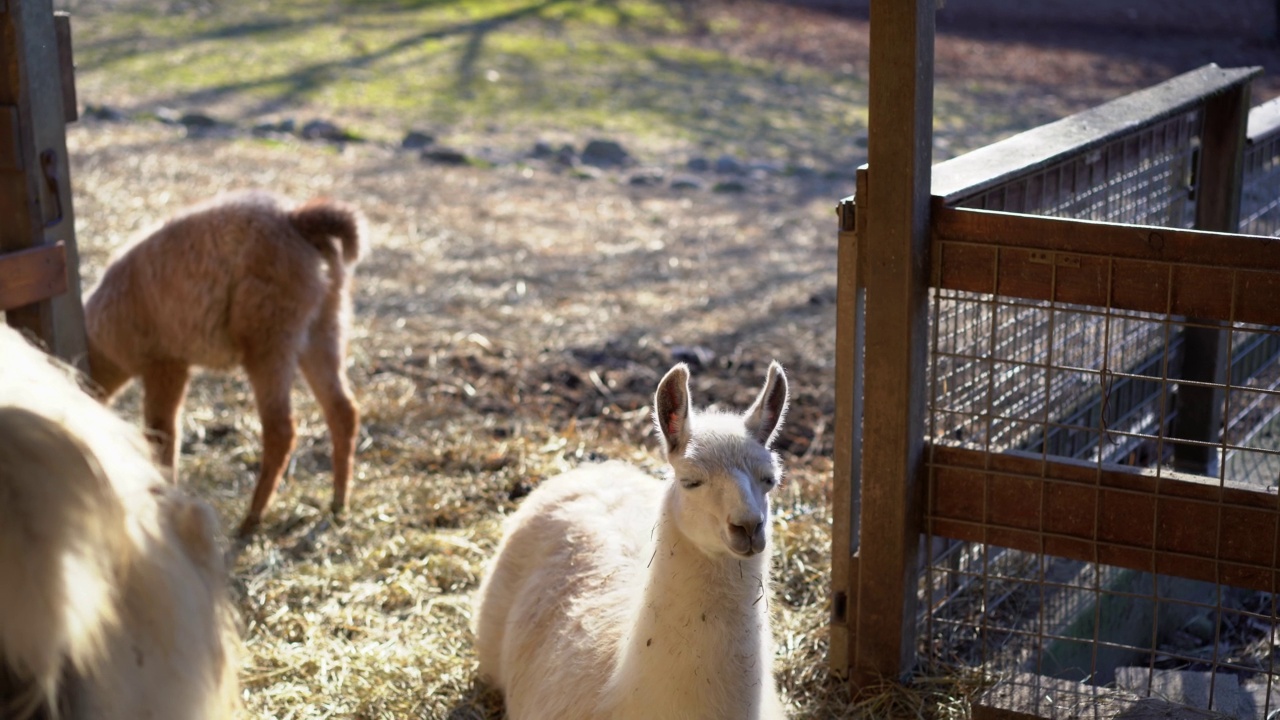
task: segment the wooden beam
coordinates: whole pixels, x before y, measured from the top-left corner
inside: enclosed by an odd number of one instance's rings
[[[1210,268],[1237,269],[1280,270],[1280,239],[1264,236],[1029,215],[996,211],[945,207],[940,200],[933,210],[933,235],[936,240],[959,242],[996,248],[1000,247],[1158,262],[1173,262]]]
[[[67,273],[65,245],[60,242],[53,245],[46,245],[13,252],[0,254],[0,311],[6,311],[50,299],[67,291]]]
[[[63,99],[64,121],[68,123],[75,122],[78,118],[78,105],[75,82],[70,16],[64,12],[58,12],[53,15],[56,38],[59,68],[59,78],[61,86]]]
[[[6,322],[32,332],[60,357],[85,368],[85,337],[65,130],[68,109],[64,107],[67,89],[63,73],[69,67],[61,58],[70,51],[69,36],[61,44],[51,0],[28,0],[0,2],[0,218],[0,253],[62,242],[66,256],[66,292],[54,298],[5,311]],[[70,24],[62,23],[65,36]]]
[[[1224,69],[1210,64],[1149,88],[1135,92],[1078,114],[1038,127],[939,164],[933,170],[932,191],[948,204],[955,204],[1018,176],[1037,172],[1069,158],[1078,156],[1116,137],[1191,110],[1204,102],[1204,98],[1246,85],[1263,72],[1261,67]]]
[[[867,213],[865,236],[858,239],[866,290],[861,508],[853,681],[861,686],[882,678],[901,678],[913,669],[921,509],[926,364],[928,349],[929,189],[932,160],[934,0],[871,0],[870,74],[867,203],[859,199],[858,214]]]
[[[934,211],[935,264],[932,285],[942,288],[1034,300],[1049,300],[1114,309],[1187,316],[1204,323],[1230,321],[1280,326],[1280,304],[1273,301],[1280,293],[1280,239],[1265,237],[1021,215],[991,211],[947,208],[940,205]]]
[[[1239,231],[1239,211],[1242,193],[1244,159],[1250,103],[1250,85],[1245,83],[1225,90],[1206,100],[1202,124],[1200,149],[1196,180],[1196,228],[1231,233]],[[1178,378],[1192,383],[1180,383],[1175,398],[1176,413],[1170,434],[1173,438],[1215,443],[1223,433],[1223,385],[1226,381],[1229,364],[1227,334],[1220,329],[1200,326],[1196,323],[1184,331],[1184,349],[1182,367]],[[1217,449],[1209,444],[1175,443],[1173,458],[1174,467],[1182,471],[1216,475],[1220,470]]]
[[[866,213],[858,213],[855,200],[851,198],[838,206],[839,224],[837,270],[836,361],[835,393],[837,398],[834,424],[832,558],[832,609],[828,663],[833,672],[842,677],[847,676],[855,654],[850,630],[857,618],[858,577],[857,556],[860,529],[863,393],[862,381],[863,375],[865,284],[859,269],[860,236],[865,236]],[[856,173],[857,197],[867,198],[867,169],[864,164]]]
[[[1274,594],[1280,574],[1280,513],[1274,493],[1245,484],[1218,481],[1201,476],[1065,459],[1047,459],[1043,455],[1013,451],[991,454],[976,449],[934,446],[929,465],[928,532],[955,539],[1258,590]]]

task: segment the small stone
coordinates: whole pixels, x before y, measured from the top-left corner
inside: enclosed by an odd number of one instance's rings
[[[713,186],[713,191],[720,193],[738,193],[747,191],[747,186],[743,181],[735,179],[731,179],[718,182]]]
[[[634,186],[655,186],[660,185],[665,177],[665,173],[662,168],[654,167],[647,167],[638,169],[629,176],[628,183]]]
[[[745,174],[746,170],[744,165],[737,159],[729,155],[723,155],[715,161],[715,171],[720,174],[740,175]]]
[[[217,127],[225,124],[220,121],[206,114],[198,112],[190,112],[181,115],[177,120],[178,124],[184,125],[189,128],[198,128],[205,129]]]
[[[261,135],[282,134],[286,135],[294,133],[296,126],[295,122],[292,118],[274,122],[259,123],[253,126],[252,131],[254,135]]]
[[[566,167],[574,167],[577,163],[577,156],[576,149],[570,144],[564,144],[555,152],[555,162]]]
[[[550,157],[555,154],[555,150],[551,144],[545,141],[537,141],[530,153],[530,157],[538,159],[544,159]]]
[[[605,167],[627,165],[632,159],[627,152],[618,142],[609,140],[591,140],[583,150],[580,159],[582,163],[598,167]]]
[[[711,168],[711,161],[704,157],[695,157],[688,160],[685,167],[690,171],[695,172],[708,172]]]
[[[702,190],[705,186],[705,182],[696,176],[688,175],[675,175],[670,182],[670,188],[677,190]]]
[[[702,346],[674,346],[671,350],[672,362],[684,362],[696,369],[702,367],[709,367],[715,357],[714,351]]]
[[[128,119],[124,113],[112,107],[105,105],[100,105],[86,104],[84,110],[84,114],[87,118],[109,122],[122,122]]]
[[[467,155],[461,151],[452,148],[444,147],[434,147],[424,150],[420,157],[425,160],[441,164],[450,165],[466,165],[470,162]]]
[[[420,150],[434,144],[435,140],[433,135],[423,132],[414,130],[408,132],[401,141],[401,148],[407,150]]]
[[[182,114],[172,108],[164,107],[160,107],[155,112],[156,119],[162,123],[172,125],[178,125]]]
[[[752,174],[767,175],[781,175],[784,171],[784,167],[780,164],[769,161],[754,161],[747,166],[748,172]]]
[[[302,138],[310,140],[342,141],[350,139],[349,135],[335,124],[325,120],[311,120],[304,125],[299,133]]]

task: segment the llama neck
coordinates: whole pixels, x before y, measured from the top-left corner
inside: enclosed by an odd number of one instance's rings
[[[769,549],[750,558],[706,556],[669,521],[668,501],[655,531],[645,588],[633,607],[631,630],[625,639],[607,700],[615,717],[757,717],[765,693],[773,694],[772,645],[768,623],[768,583]]]

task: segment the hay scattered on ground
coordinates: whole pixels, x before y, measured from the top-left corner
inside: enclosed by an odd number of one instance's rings
[[[187,204],[223,190],[258,185],[300,198],[321,192],[357,204],[369,218],[372,252],[357,272],[356,318],[350,372],[364,416],[351,511],[342,525],[329,518],[329,444],[321,413],[301,384],[294,395],[300,440],[291,473],[268,512],[263,532],[229,552],[247,649],[241,672],[246,718],[498,718],[501,699],[477,682],[469,628],[470,596],[499,536],[501,519],[538,481],[589,459],[622,458],[658,470],[647,405],[657,381],[676,356],[695,358],[694,391],[699,400],[740,406],[749,403],[770,358],[787,365],[796,397],[781,447],[789,475],[776,496],[775,607],[779,677],[798,717],[876,717],[883,707],[854,701],[826,669],[834,291],[834,235],[831,202],[798,194],[740,198],[634,188],[609,178],[586,181],[540,169],[531,180],[516,169],[442,169],[380,147],[332,148],[302,143],[287,147],[244,140],[193,140],[160,124],[86,123],[69,131],[85,287],[98,278],[111,252]],[[183,482],[215,505],[226,528],[234,528],[249,501],[260,451],[255,407],[242,374],[198,376],[185,407]],[[933,716],[963,717],[963,692],[953,686],[914,705]],[[137,417],[137,391],[131,389],[119,405]]]

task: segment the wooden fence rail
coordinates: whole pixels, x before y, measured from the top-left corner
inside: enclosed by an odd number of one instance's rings
[[[1227,331],[1245,325],[1280,327],[1280,240],[1239,234],[1247,146],[1280,131],[1280,108],[1249,112],[1249,85],[1259,68],[1223,69],[1211,65],[1059,122],[1047,125],[934,167],[924,249],[915,258],[927,268],[921,284],[929,292],[997,299],[1005,306],[1066,308],[1103,319],[1126,313],[1177,329],[1179,358],[1160,367],[1181,373],[1159,379],[1160,393],[1175,387],[1177,407],[1152,432],[1180,467],[1190,466],[1196,475],[1061,458],[1009,448],[940,442],[907,443],[908,455],[890,464],[871,447],[893,433],[926,437],[924,424],[903,423],[916,402],[924,409],[924,374],[881,337],[872,339],[873,316],[889,302],[902,305],[897,332],[913,336],[921,316],[945,305],[903,303],[903,289],[888,295],[877,281],[886,249],[903,247],[877,232],[877,215],[900,198],[875,192],[883,182],[873,148],[870,164],[858,172],[857,195],[840,203],[831,666],[860,680],[907,673],[915,656],[908,649],[898,661],[884,648],[914,648],[917,625],[911,598],[919,591],[918,528],[930,535],[1274,592],[1280,567],[1280,507],[1273,492],[1228,481],[1217,466],[1224,450],[1222,408],[1228,370]],[[888,525],[874,514],[885,511],[884,497],[903,519]],[[899,408],[876,396],[874,388],[891,389]]]

